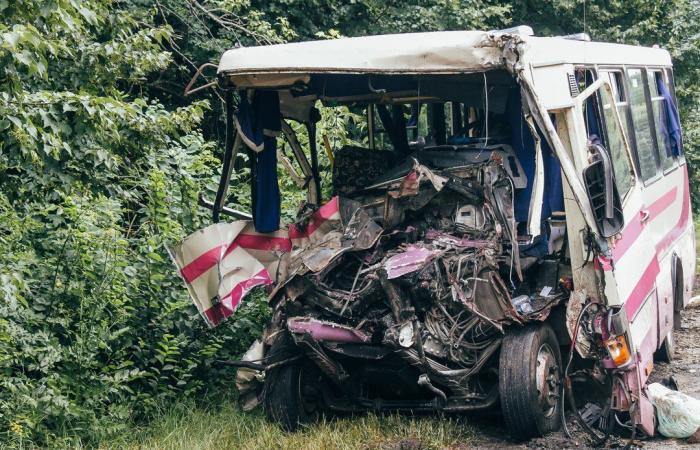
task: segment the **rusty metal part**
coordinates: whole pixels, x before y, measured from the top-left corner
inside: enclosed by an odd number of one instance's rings
[[[315,363],[318,368],[332,381],[336,384],[340,385],[350,376],[341,365],[328,356],[316,340],[310,334],[303,334],[301,335],[293,335],[294,340],[298,347],[302,349],[308,358]]]

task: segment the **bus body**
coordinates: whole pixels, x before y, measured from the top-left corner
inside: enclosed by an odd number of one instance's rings
[[[535,37],[527,27],[491,32],[463,31],[376,36],[234,49],[224,54],[218,67],[219,87],[226,92],[228,135],[220,188],[212,207],[215,224],[190,236],[171,253],[203,318],[213,327],[233,313],[252,286],[267,285],[273,315],[262,336],[239,363],[238,382],[253,404],[260,399],[270,418],[291,429],[325,411],[394,410],[471,411],[500,405],[512,436],[525,439],[559,428],[565,396],[576,405],[570,375],[574,368],[598,381],[616,419],[651,435],[656,424],[645,386],[656,358],[670,359],[673,354],[673,331],[692,292],[695,269],[695,238],[691,213],[687,166],[683,153],[670,56],[664,49],[591,42],[585,36]],[[225,208],[225,201],[232,168],[244,148],[251,162],[252,216]],[[278,161],[307,192],[307,201],[295,224],[279,225]],[[367,122],[348,121],[356,144],[333,149],[327,136],[315,137],[321,112],[336,108]],[[228,213],[240,221],[222,223],[218,215]]]

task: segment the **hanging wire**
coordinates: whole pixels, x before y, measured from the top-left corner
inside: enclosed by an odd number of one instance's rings
[[[485,103],[485,140],[484,147],[488,147],[489,129],[489,125],[488,121],[489,115],[489,110],[488,89],[486,73],[482,72],[483,77],[484,81]]]
[[[484,99],[485,105],[484,103],[485,119],[485,138],[484,143],[478,155],[477,154],[477,159],[481,157],[481,155],[484,150],[488,145],[489,131],[488,117],[489,113],[488,98],[488,89],[486,73],[482,72],[483,77],[484,81]]]

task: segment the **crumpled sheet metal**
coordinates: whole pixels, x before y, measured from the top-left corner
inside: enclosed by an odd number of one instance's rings
[[[287,320],[287,327],[290,332],[297,334],[309,334],[314,340],[323,341],[353,343],[369,343],[371,340],[371,336],[363,332],[344,325],[323,321],[308,317],[292,317]]]
[[[387,259],[384,265],[388,279],[394,279],[419,270],[425,266],[430,261],[440,254],[440,251],[418,246],[409,246],[404,252],[394,255]]]
[[[566,314],[566,324],[568,333],[571,339],[576,334],[577,338],[575,348],[581,357],[586,358],[590,358],[594,357],[595,343],[590,340],[585,333],[576,333],[576,322],[581,311],[588,300],[588,296],[585,289],[578,289],[571,292],[569,300],[567,303]]]
[[[321,271],[332,261],[341,254],[349,250],[349,247],[343,247],[341,242],[342,234],[337,231],[332,231],[325,235],[323,240],[316,242],[311,246],[301,251],[298,256],[304,264],[305,268],[314,273]]]
[[[356,214],[352,236],[343,235],[340,210],[340,199],[336,196],[311,214],[304,225],[295,224],[272,233],[257,233],[249,220],[214,224],[191,234],[171,250],[172,259],[178,268],[193,301],[208,324],[214,328],[233,313],[245,295],[257,286],[284,283],[291,274],[320,271],[339,255],[357,246],[364,248],[371,247],[382,232],[381,228],[366,215]]]
[[[455,247],[480,249],[489,248],[495,248],[496,246],[494,242],[489,240],[476,240],[465,237],[459,238],[455,236],[432,229],[428,229],[425,235],[426,240],[431,241],[438,242],[444,245],[447,245]]]
[[[279,255],[291,250],[291,243],[277,232],[266,235],[255,232],[250,221],[239,221],[232,223],[220,223],[211,225],[190,235],[170,251],[173,260],[178,268],[193,301],[208,324],[213,327],[217,325],[233,313],[247,293],[256,286],[273,284],[273,278],[270,273],[277,275],[283,267]]]
[[[387,194],[391,197],[396,199],[404,197],[417,195],[420,191],[420,184],[425,180],[429,181],[436,192],[440,192],[448,182],[448,178],[437,174],[424,165],[420,164],[415,158],[411,158],[413,161],[413,167],[407,174],[400,178],[388,181],[384,181],[365,188],[365,190],[369,190],[379,188],[387,188]]]
[[[306,248],[319,242],[323,241],[326,234],[340,227],[340,218],[339,197],[335,196],[329,202],[321,206],[309,216],[305,224],[293,224],[288,227],[288,236],[294,246],[295,249]]]
[[[347,209],[353,211],[345,226],[342,239],[342,246],[351,248],[353,251],[364,250],[373,247],[384,230],[373,220],[365,210],[361,208],[361,203],[346,199],[341,199],[341,204],[347,204]]]
[[[241,401],[243,411],[249,411],[255,408],[259,403],[257,392],[257,387],[262,377],[261,372],[250,368],[241,367],[236,372],[235,382]],[[264,356],[264,346],[262,341],[258,339],[252,344],[241,359],[243,361],[260,361]]]

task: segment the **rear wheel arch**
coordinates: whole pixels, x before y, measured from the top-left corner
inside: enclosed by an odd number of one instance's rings
[[[685,286],[684,271],[681,258],[674,252],[672,263],[672,273],[673,299],[674,303],[673,307],[674,313],[674,329],[680,329],[680,313],[684,308]]]
[[[670,363],[674,358],[675,348],[674,335],[673,337],[674,330],[680,329],[681,325],[681,312],[684,306],[684,291],[685,291],[682,262],[679,256],[674,252],[672,257],[671,270],[671,277],[673,297],[673,326],[665,336],[659,336],[660,340],[659,347],[654,355],[655,360],[657,361]],[[662,321],[661,316],[658,321]]]

